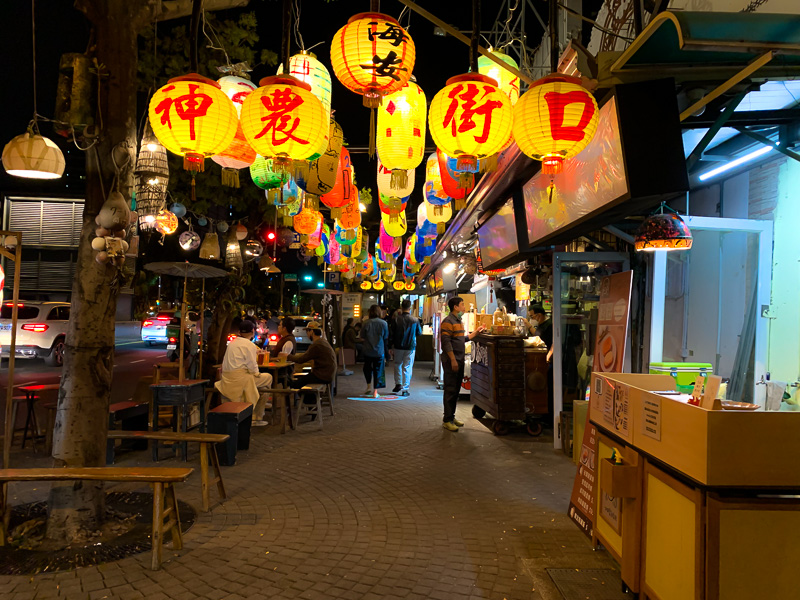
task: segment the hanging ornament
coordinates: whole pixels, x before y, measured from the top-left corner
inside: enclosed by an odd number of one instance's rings
[[[340,153],[336,182],[332,189],[327,193],[320,196],[320,201],[331,209],[331,216],[337,218],[340,216],[342,207],[357,199],[357,192],[353,182],[353,177],[352,168],[349,151],[343,147]]]
[[[472,187],[466,188],[459,187],[459,172],[455,170],[457,160],[449,157],[438,148],[436,154],[438,166],[439,180],[442,187],[441,191],[447,197],[457,201],[459,208],[462,208],[465,200],[473,188]]]
[[[391,236],[386,231],[382,221],[379,226],[379,247],[384,254],[393,254],[399,250],[402,242],[401,238]]]
[[[207,260],[218,260],[220,257],[220,251],[218,235],[215,233],[207,233],[204,238],[200,247],[199,258]]]
[[[182,218],[186,215],[187,211],[186,207],[182,203],[176,202],[169,207],[170,212],[174,213],[177,218]]]
[[[482,55],[478,57],[478,72],[482,75],[488,76],[496,82],[501,91],[507,95],[513,108],[520,96],[520,91],[519,78],[509,71],[501,67],[486,56]],[[498,50],[490,50],[491,54],[500,59],[507,64],[518,70],[519,66],[513,58],[506,54]]]
[[[381,97],[398,90],[409,80],[413,70],[415,59],[415,48],[413,40],[394,18],[380,13],[361,13],[350,18],[347,24],[336,33],[331,44],[331,62],[334,73],[341,83],[350,90],[363,96],[364,107],[376,108],[380,105]]]
[[[239,123],[234,138],[230,145],[221,152],[211,157],[214,162],[222,167],[221,182],[223,186],[236,188],[240,187],[239,170],[252,165],[255,160],[257,155],[247,141]]]
[[[200,246],[201,242],[201,238],[197,233],[192,230],[188,230],[183,232],[179,237],[179,244],[182,249],[186,251],[191,251],[196,249]]]
[[[252,148],[261,155],[274,158],[274,167],[277,172],[290,173],[292,161],[302,161],[325,152],[328,145],[329,130],[327,113],[321,102],[311,93],[309,85],[290,76],[273,76],[262,79],[259,87],[245,99],[242,109],[241,122],[244,133]]]
[[[245,98],[258,87],[250,80],[239,76],[228,75],[217,80],[223,93],[225,93],[232,102],[237,113],[237,117],[240,117],[242,108]]]
[[[261,242],[257,239],[251,238],[245,242],[244,247],[243,256],[244,262],[249,262],[260,258],[264,251],[264,248]]]
[[[436,225],[436,230],[437,234],[441,234],[445,232],[445,224],[452,218],[452,213],[451,202],[443,205],[433,205],[426,202],[425,210],[427,220]]]
[[[217,224],[217,230],[221,233],[225,233],[229,230],[229,225],[226,221],[222,221]]]
[[[267,190],[278,188],[284,183],[290,179],[288,173],[278,173],[274,168],[273,159],[264,157],[258,154],[250,166],[250,171],[251,179],[257,187]]]
[[[399,237],[405,234],[407,230],[406,215],[404,211],[403,211],[396,215],[381,213],[381,220],[387,234],[393,237]]]
[[[205,158],[219,153],[230,145],[235,136],[238,120],[235,108],[216,82],[195,73],[170,79],[167,85],[156,91],[150,101],[148,115],[156,137],[169,151],[184,157],[184,168],[193,171],[203,171]]]
[[[380,160],[379,164],[391,172],[389,187],[397,191],[392,195],[403,196],[408,195],[408,173],[419,165],[424,157],[427,109],[425,94],[414,81],[410,81],[397,91],[385,97],[381,106],[378,110],[376,146]]]
[[[199,217],[197,220],[198,225],[203,227],[207,225],[208,224],[208,220],[204,217]]]
[[[362,224],[361,211],[360,211],[358,194],[356,194],[349,203],[342,207],[337,221],[340,227],[344,230],[353,230]]]
[[[329,127],[329,137],[328,146],[324,154],[317,159],[308,163],[305,168],[296,170],[295,176],[298,186],[310,194],[320,196],[330,192],[336,183],[341,149],[344,141],[343,132],[339,124],[331,119]]]
[[[428,116],[430,132],[437,146],[448,155],[456,158],[458,169],[465,172],[460,176],[461,187],[470,187],[474,179],[470,171],[478,168],[478,159],[495,154],[501,150],[511,134],[513,116],[511,104],[508,98],[498,87],[493,79],[477,73],[469,73],[448,79],[446,87],[437,93],[432,102]]]
[[[436,153],[431,153],[428,158],[426,164],[426,180],[424,188],[424,194],[425,200],[431,204],[437,205],[442,205],[450,202],[451,198],[447,194],[444,189],[438,157]]]
[[[175,214],[167,210],[162,210],[157,215],[155,219],[155,227],[158,232],[166,235],[174,233],[177,229],[178,225],[178,219]]]
[[[332,86],[330,74],[327,69],[316,57],[313,53],[303,51],[290,57],[288,74],[309,85],[311,93],[319,99],[326,111],[327,121],[330,117],[331,111],[331,94]],[[279,64],[277,75],[283,74],[283,65]]]
[[[112,232],[121,232],[127,227],[130,221],[130,211],[128,203],[123,195],[118,191],[112,191],[104,202],[95,220],[96,224],[100,227]]]
[[[136,209],[139,216],[139,231],[151,230],[155,222],[155,215],[164,207],[169,179],[169,171],[166,150],[158,140],[153,132],[148,118],[145,124],[144,132],[136,161],[134,189],[135,193]]]
[[[62,177],[65,167],[65,160],[63,154],[57,145],[51,140],[38,134],[38,127],[13,138],[5,145],[2,155],[2,161],[4,168],[9,175],[20,177],[36,179],[53,179]]]
[[[427,210],[430,203],[424,201],[418,206],[417,213],[417,221],[416,232],[419,238],[435,238],[437,234],[437,225],[428,219]]]
[[[293,217],[293,226],[296,232],[304,236],[308,236],[315,232],[322,222],[323,218],[321,213],[306,206],[299,213]]]
[[[599,121],[599,110],[593,95],[581,85],[578,78],[557,74],[553,74],[536,81],[520,99],[514,109],[514,119],[513,136],[520,150],[529,157],[542,161],[542,173],[553,176],[561,172],[564,160],[574,157],[586,147],[594,135]]]
[[[245,239],[248,235],[247,227],[241,224],[237,224],[234,230],[236,238],[240,241]]]
[[[229,230],[226,244],[225,261],[225,267],[228,269],[243,269],[243,262],[240,243],[236,233],[236,228]]]
[[[384,167],[379,157],[377,171],[377,185],[379,193],[388,196],[401,197],[401,198],[409,196],[413,191],[415,184],[415,169],[410,169],[405,172],[405,177],[397,180],[405,184],[401,185],[392,186],[393,171]]]
[[[381,216],[385,215],[396,216],[401,212],[406,210],[409,197],[403,198],[392,197],[381,194],[379,196],[379,207],[382,214]]]
[[[327,250],[325,254],[325,262],[329,265],[333,265],[338,263],[341,257],[340,250],[340,246],[338,242],[335,237],[329,235]]]

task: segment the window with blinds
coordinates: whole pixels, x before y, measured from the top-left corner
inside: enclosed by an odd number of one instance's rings
[[[23,247],[65,247],[78,248],[81,230],[84,204],[83,200],[42,198],[23,198],[7,197],[5,208],[5,230],[22,232]]]
[[[42,292],[71,291],[74,277],[82,222],[84,202],[78,199],[35,198],[6,197],[4,209],[4,230],[22,232],[23,251],[20,272],[20,290]],[[13,278],[16,266],[14,262],[3,258],[3,266],[8,282]]]

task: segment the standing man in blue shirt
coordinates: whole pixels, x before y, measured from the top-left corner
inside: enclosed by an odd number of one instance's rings
[[[417,339],[422,333],[421,327],[418,319],[410,314],[411,301],[406,299],[402,301],[400,309],[393,318],[390,327],[391,337],[393,341],[395,366],[394,371],[395,386],[393,392],[408,397],[415,354]]]
[[[389,331],[387,323],[381,317],[381,312],[378,305],[372,305],[369,309],[368,315],[369,317],[362,327],[360,334],[363,342],[364,373],[367,385],[364,395],[371,396],[376,399],[379,395],[378,389],[385,387],[385,355],[388,348]],[[374,387],[372,383],[374,379]]]

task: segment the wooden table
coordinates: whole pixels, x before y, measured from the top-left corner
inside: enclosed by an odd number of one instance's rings
[[[205,385],[209,381],[205,379],[187,380],[182,381],[176,380],[166,380],[151,385],[152,395],[150,430],[157,431],[159,408],[163,406],[173,407],[173,431],[186,432],[194,427],[189,427],[188,420],[190,407],[195,404],[199,405],[200,413],[200,422],[195,427],[200,427],[201,432],[205,432]],[[187,456],[188,446],[187,442],[181,442],[180,445],[184,462],[188,461]],[[155,441],[152,445],[153,460],[158,461],[158,453],[159,443]]]
[[[273,378],[273,387],[277,387],[277,383],[281,383],[284,387],[288,387],[289,378],[295,364],[296,363],[290,361],[278,362],[270,361],[270,362],[259,365],[259,372],[272,374]]]
[[[26,398],[27,413],[25,427],[23,433],[22,447],[24,447],[29,429],[32,433],[32,440],[35,453],[36,451],[36,441],[38,433],[38,424],[35,413],[34,406],[35,402],[41,398],[36,394],[47,391],[58,391],[60,388],[60,383],[54,384],[47,384],[25,385],[15,386],[25,394]]]

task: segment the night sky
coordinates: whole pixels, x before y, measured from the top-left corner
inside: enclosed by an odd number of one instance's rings
[[[2,94],[3,118],[1,122],[3,145],[14,136],[24,132],[33,112],[30,0],[5,0],[0,8],[3,30],[0,42],[6,62],[6,79]],[[37,0],[36,5],[38,112],[48,117],[53,115],[59,56],[66,52],[84,52],[89,36],[89,26],[81,13],[65,0]],[[434,25],[412,11],[401,19],[415,42],[417,57],[414,73],[429,102],[449,77],[466,72],[469,66],[468,47],[454,38],[434,35]],[[299,26],[307,48],[324,41],[312,51],[330,69],[329,44],[335,33],[353,14],[370,10],[368,0],[337,0],[327,3],[322,0],[302,0]],[[65,152],[67,167],[64,178],[47,183],[37,182],[33,184],[1,174],[0,191],[80,196],[83,153],[57,138]],[[332,106],[350,147],[364,147],[368,144],[369,110],[362,106],[362,98],[346,89],[333,77]],[[252,0],[247,8],[218,13],[219,18],[233,18],[242,10],[256,12],[259,24],[260,46],[279,52],[281,37],[281,0]],[[462,31],[471,30],[471,3],[467,0],[421,0],[419,4]],[[376,161],[364,153],[352,153],[359,187],[372,187],[374,201],[363,221],[376,229],[379,219],[375,181]],[[413,231],[416,208],[420,201],[424,175],[424,160],[417,172],[417,188],[408,205],[409,233]],[[482,30],[489,30],[494,22],[500,2],[483,0]],[[536,20],[531,16],[528,31],[529,46],[536,47],[542,32]],[[395,0],[383,0],[381,10],[397,19],[404,6]],[[274,73],[274,69],[260,66],[251,74],[253,81]],[[547,5],[541,0],[536,0],[543,18],[547,19]],[[213,78],[219,77],[200,65],[200,72]],[[51,135],[46,123],[42,128],[43,135]],[[292,40],[292,54],[300,48]],[[249,185],[249,177],[244,173],[243,184]],[[427,148],[434,148],[428,133]],[[143,102],[138,110],[147,110]],[[188,27],[189,17],[182,20]]]

